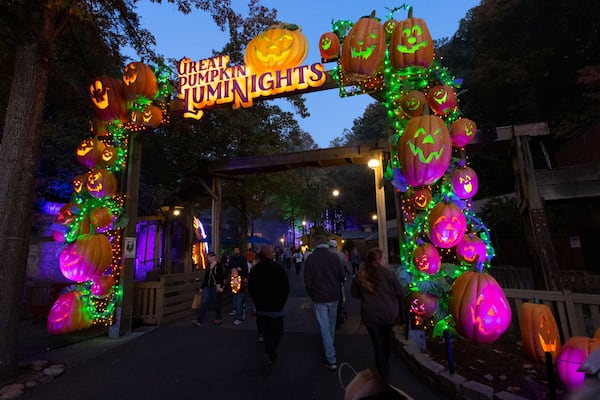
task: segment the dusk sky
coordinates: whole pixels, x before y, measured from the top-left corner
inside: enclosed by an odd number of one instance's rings
[[[152,32],[157,39],[157,50],[167,58],[181,59],[186,56],[192,60],[198,60],[211,57],[213,49],[221,49],[228,39],[227,34],[219,30],[207,13],[196,11],[188,15],[183,15],[177,11],[175,6],[165,3],[158,5],[151,3],[139,3],[138,12],[141,17],[141,25]],[[325,1],[321,0],[289,1],[279,0],[262,0],[261,4],[278,10],[278,19],[285,22],[293,23],[300,26],[309,43],[309,52],[303,64],[310,64],[321,61],[317,45],[321,35],[331,30],[332,21],[342,20],[357,21],[361,16],[368,15],[374,10],[379,18],[385,19],[391,10],[404,4],[382,0],[362,1],[334,0]],[[305,95],[307,108],[311,116],[305,119],[297,118],[303,130],[308,131],[320,148],[328,148],[331,140],[342,136],[344,129],[351,129],[354,120],[362,115],[367,105],[375,101],[368,95],[340,98],[337,90],[329,90]],[[413,16],[424,19],[427,24],[434,39],[452,36],[458,28],[460,19],[464,18],[468,10],[479,4],[481,0],[414,0],[409,3],[413,8]],[[247,0],[232,0],[235,10],[243,15],[247,14]],[[397,20],[405,19],[407,14],[406,10],[400,10],[392,16]],[[292,110],[283,99],[276,103],[286,110]],[[334,63],[325,64],[327,71],[335,67]],[[468,88],[468,82],[463,83]]]

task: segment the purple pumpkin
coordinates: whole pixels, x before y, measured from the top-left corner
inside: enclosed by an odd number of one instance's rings
[[[429,235],[430,240],[436,247],[445,248],[451,248],[461,241],[464,236],[466,228],[466,219],[460,208],[453,203],[439,203],[431,210],[428,217]]]
[[[418,247],[414,250],[413,257],[414,264],[416,269],[424,273],[429,275],[433,275],[437,273],[440,267],[441,263],[441,259],[439,254],[436,248],[432,245],[428,243],[424,243]]]
[[[471,264],[475,266],[483,263],[487,255],[487,247],[484,241],[472,233],[464,236],[462,240],[456,245],[456,251],[457,257],[461,260]]]
[[[73,291],[61,295],[54,303],[49,313],[47,321],[47,331],[51,334],[57,335],[86,329],[92,325],[92,317],[82,298],[81,292],[77,291]]]
[[[73,243],[67,245],[61,252],[59,256],[59,267],[63,276],[72,281],[81,282],[87,281],[95,278],[101,275],[111,263],[112,257],[112,248],[110,243],[106,236],[101,234],[93,234],[79,236]]]
[[[461,199],[468,199],[473,197],[477,193],[478,189],[478,178],[476,172],[471,168],[466,166],[462,168],[456,168],[453,173],[452,178],[452,185],[454,193]]]

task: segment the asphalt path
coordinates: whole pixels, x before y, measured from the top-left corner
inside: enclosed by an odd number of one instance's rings
[[[292,271],[289,275],[291,291],[285,310],[284,329],[285,333],[279,348],[279,356],[269,376],[265,373],[263,344],[257,341],[255,318],[249,315],[242,325],[233,325],[233,318],[227,315],[231,308],[230,303],[224,306],[225,321],[217,327],[210,323],[215,313],[209,310],[203,327],[192,326],[190,318],[156,328],[140,328],[122,339],[96,337],[47,352],[40,358],[65,363],[67,369],[63,375],[26,393],[22,399],[118,400],[123,399],[201,399],[272,400],[344,399],[345,388],[354,377],[354,372],[370,368],[375,369],[371,344],[365,329],[360,322],[359,302],[349,296],[350,280],[346,282],[348,319],[336,333],[335,342],[338,364],[346,363],[350,366],[337,371],[326,370],[323,366],[321,341],[311,302],[306,296],[301,276]],[[393,353],[391,361],[390,384],[415,399],[423,400],[448,398],[410,372],[400,358]]]

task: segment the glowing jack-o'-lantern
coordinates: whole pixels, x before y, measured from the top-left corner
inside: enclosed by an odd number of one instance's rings
[[[100,157],[101,163],[109,167],[111,167],[115,165],[117,159],[118,153],[116,148],[112,146],[105,146],[105,148],[103,149]]]
[[[73,182],[73,189],[75,193],[80,194],[85,193],[85,188],[87,180],[87,175],[83,174],[84,175],[78,175],[74,177]]]
[[[412,18],[412,6],[409,10],[407,19],[399,22],[394,29],[390,39],[390,46],[389,55],[392,68],[398,69],[413,66],[419,66],[427,68],[432,64],[434,53],[434,45],[431,35],[427,26],[421,18]]]
[[[361,18],[355,23],[344,40],[342,46],[342,55],[340,60],[340,64],[344,74],[349,80],[360,81],[366,80],[374,76],[382,70],[386,49],[385,31],[382,25],[375,17],[375,10],[370,15]]]
[[[328,32],[320,36],[319,42],[319,49],[322,61],[325,62],[336,60],[339,58],[340,52],[340,42],[338,36],[333,32]]]
[[[506,330],[510,324],[512,315],[510,306],[504,293],[498,283],[491,275],[481,272],[469,271],[464,273],[455,280],[451,288],[448,309],[455,322],[457,331],[466,338],[478,343],[491,343],[500,337]]]
[[[71,291],[60,296],[54,303],[49,313],[47,321],[47,332],[54,335],[64,334],[81,330],[86,329],[92,325],[92,317],[91,313],[83,300],[82,292],[78,291]]]
[[[158,85],[155,74],[149,66],[140,62],[132,62],[126,66],[122,77],[125,87],[125,92],[127,99],[134,100],[138,95],[143,96],[149,99],[153,99],[158,89]]]
[[[126,100],[124,95],[123,82],[118,79],[106,77],[99,77],[93,81],[89,88],[91,98],[96,114],[102,119],[106,121],[120,120],[127,121],[127,109]]]
[[[95,198],[101,198],[114,195],[117,191],[118,185],[115,176],[110,171],[100,168],[92,170],[87,174],[86,189],[91,196]]]
[[[575,336],[570,338],[564,343],[560,352],[556,360],[556,366],[559,377],[561,381],[568,389],[572,390],[583,385],[585,378],[585,373],[577,371],[590,353],[600,348],[600,340],[592,338],[580,336]]]
[[[54,222],[61,225],[66,226],[72,224],[75,220],[76,217],[79,212],[79,208],[75,204],[67,203],[61,207],[55,218]]]
[[[417,210],[424,210],[432,199],[432,195],[430,190],[426,187],[422,187],[414,190],[414,191],[411,197],[412,203]]]
[[[108,207],[98,207],[93,209],[90,213],[90,223],[97,227],[103,228],[111,224],[113,220],[113,215]]]
[[[416,247],[413,254],[413,258],[414,264],[416,269],[426,274],[431,275],[436,274],[439,270],[441,263],[441,259],[439,253],[436,248],[432,245],[428,243],[424,243]]]
[[[409,297],[409,308],[412,313],[421,317],[426,318],[431,318],[435,311],[437,306],[438,300],[437,296],[426,293],[412,292]]]
[[[112,248],[109,241],[105,235],[100,234],[80,235],[74,242],[67,245],[61,252],[59,256],[59,266],[62,274],[68,279],[78,282],[82,282],[90,280],[101,275],[110,264],[112,257]]]
[[[385,32],[386,38],[390,39],[396,26],[400,23],[396,20],[392,18],[390,18],[383,23],[384,30]]]
[[[423,115],[424,108],[427,104],[427,100],[424,94],[420,91],[416,90],[412,90],[405,95],[400,98],[400,109],[402,113],[409,117],[414,117]]]
[[[423,116],[411,118],[406,125],[405,129],[398,142],[398,158],[400,162],[400,169],[408,184],[412,186],[427,186],[436,182],[445,172],[450,162],[452,149],[451,142],[448,130],[443,120],[435,116]]]
[[[252,72],[256,74],[271,70],[278,70],[295,67],[301,64],[304,60],[308,52],[308,42],[300,27],[292,24],[278,24],[270,27],[252,39],[248,44],[245,53],[245,62]]]
[[[471,198],[477,193],[478,189],[478,178],[476,172],[471,168],[466,166],[464,167],[455,169],[452,176],[452,185],[454,193],[461,199],[466,199]]]
[[[460,242],[456,246],[456,253],[458,258],[463,261],[478,267],[485,261],[487,254],[487,248],[485,242],[480,238],[474,234],[469,234],[464,236]]]
[[[79,163],[84,166],[88,168],[92,168],[98,163],[101,158],[101,154],[105,147],[104,143],[100,141],[93,138],[85,138],[76,149],[76,156]]]
[[[456,95],[454,91],[450,86],[446,85],[439,85],[430,89],[427,94],[427,100],[431,109],[438,115],[446,115],[457,107],[457,100]]]
[[[109,295],[112,289],[115,284],[114,278],[110,275],[101,275],[101,276],[94,278],[91,286],[90,291],[92,295],[99,298],[103,298]]]
[[[464,118],[460,118],[452,123],[450,131],[451,138],[452,142],[455,147],[460,148],[465,146],[471,142],[475,136],[477,128],[476,123],[470,119]]]
[[[461,241],[464,236],[466,227],[466,219],[460,208],[453,203],[440,203],[431,209],[428,217],[429,235],[430,241],[436,246],[442,248],[451,248]]]
[[[541,363],[545,363],[545,352],[551,353],[552,360],[555,360],[560,351],[561,346],[560,341],[560,335],[556,321],[550,308],[543,304],[534,302],[521,303],[519,321],[522,346],[524,352],[534,359]]]

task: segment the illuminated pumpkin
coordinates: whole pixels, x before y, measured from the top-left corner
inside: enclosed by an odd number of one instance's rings
[[[112,146],[105,146],[105,147],[102,151],[100,158],[101,164],[103,164],[106,166],[111,167],[115,165],[117,159],[118,153],[116,148]]]
[[[109,121],[117,120],[126,121],[128,116],[126,101],[124,93],[123,82],[118,79],[106,77],[99,77],[93,81],[89,88],[91,99],[96,113],[102,120]]]
[[[92,325],[92,316],[82,297],[81,291],[71,291],[60,296],[54,303],[49,313],[47,321],[47,332],[54,335],[64,334],[81,330],[86,329]]]
[[[85,193],[86,189],[85,187],[87,180],[87,175],[85,174],[81,174],[83,175],[78,175],[74,177],[73,182],[73,189],[75,193],[80,194]]]
[[[90,213],[90,223],[96,227],[103,228],[111,224],[113,219],[113,215],[108,207],[98,207],[93,209]]]
[[[404,132],[400,137],[398,143],[398,158],[400,162],[400,169],[408,184],[412,186],[427,186],[433,184],[445,173],[451,159],[452,147],[448,130],[443,120],[435,116],[412,117],[407,123]]]
[[[559,377],[561,381],[568,389],[572,390],[583,385],[585,378],[585,373],[576,371],[591,352],[600,349],[600,340],[592,338],[579,336],[575,336],[568,339],[564,344],[556,360],[556,366]]]
[[[477,193],[478,189],[478,178],[476,172],[471,168],[466,166],[464,167],[455,169],[452,176],[452,185],[454,193],[461,199],[466,199],[471,198]]]
[[[106,146],[100,141],[93,138],[87,138],[82,141],[76,150],[76,156],[79,163],[84,166],[88,168],[92,168],[98,163],[101,158],[102,152]]]
[[[384,29],[382,25],[375,17],[375,11],[373,11],[370,16],[366,16],[359,19],[353,26],[344,40],[342,46],[342,55],[340,60],[340,64],[344,74],[349,80],[360,81],[368,79],[382,71],[386,48],[386,43]]]
[[[319,42],[319,49],[322,61],[325,62],[336,60],[339,58],[340,52],[340,42],[338,36],[333,32],[328,32],[320,36]]]
[[[383,27],[385,32],[386,38],[389,40],[391,37],[395,28],[398,24],[398,21],[392,18],[390,18],[383,23]]]
[[[426,318],[431,318],[436,310],[438,300],[437,296],[426,293],[425,294],[418,292],[412,292],[409,297],[409,308],[412,313],[421,317]]]
[[[91,286],[90,291],[92,295],[98,298],[103,298],[110,294],[112,289],[115,284],[114,278],[110,275],[101,275],[101,276],[94,278]]]
[[[146,126],[152,128],[157,128],[162,121],[163,110],[159,106],[149,105],[145,107],[142,113],[142,123]]]
[[[428,28],[422,19],[412,17],[412,6],[409,10],[407,19],[399,22],[395,27],[390,38],[390,42],[389,55],[392,68],[399,69],[411,66],[419,66],[427,68],[431,65],[434,55],[434,46],[432,38]]]
[[[436,246],[442,248],[449,248],[453,247],[463,239],[466,227],[466,219],[460,208],[453,203],[440,203],[431,209],[428,217],[429,237],[432,243]]]
[[[436,274],[439,270],[441,263],[441,259],[439,253],[436,248],[432,245],[428,243],[424,243],[416,247],[413,254],[413,258],[414,264],[416,269],[426,274],[432,275]]]
[[[491,275],[482,272],[468,271],[457,278],[452,285],[448,304],[448,309],[455,322],[457,331],[466,338],[478,343],[490,343],[498,339],[510,325],[512,315],[510,306],[504,293],[498,283]]]
[[[451,139],[454,146],[458,148],[464,147],[472,141],[475,136],[477,128],[476,123],[470,119],[464,118],[460,118],[452,123],[450,130]]]
[[[436,115],[446,115],[457,107],[457,100],[456,95],[454,91],[450,86],[446,85],[439,85],[430,89],[427,94],[427,100],[430,107]]]
[[[272,70],[280,70],[299,66],[304,60],[308,52],[308,42],[300,27],[290,24],[278,24],[270,27],[252,39],[248,44],[245,53],[245,62],[254,74],[258,74]]]
[[[424,94],[420,91],[416,90],[412,90],[400,98],[400,111],[409,118],[423,115],[424,108],[427,104],[427,100]]]
[[[426,187],[416,188],[413,193],[411,197],[412,203],[416,209],[420,210],[424,210],[432,199],[432,195],[430,190]]]
[[[99,234],[92,234],[90,235],[81,235],[72,243],[66,245],[59,255],[59,265],[61,272],[67,279],[78,282],[85,282],[101,275],[111,263],[112,255],[112,248],[109,241],[105,235]]]
[[[105,169],[100,168],[92,170],[87,174],[86,189],[91,196],[95,198],[101,198],[114,195],[117,191],[118,187],[117,181],[113,173]]]
[[[485,261],[487,254],[487,246],[483,240],[474,234],[469,234],[464,236],[460,242],[456,246],[456,253],[458,258],[463,261],[471,264],[474,266],[480,266]]]
[[[158,86],[155,74],[150,67],[143,63],[139,62],[133,62],[125,67],[122,79],[124,83],[126,99],[133,100],[138,96],[143,96],[149,99],[153,99],[158,90]]]
[[[519,320],[521,339],[523,351],[531,357],[541,363],[545,363],[545,352],[551,353],[552,359],[555,360],[560,351],[561,346],[560,341],[560,335],[556,321],[550,308],[544,304],[532,302],[526,302],[521,304]]]
[[[65,226],[72,224],[74,222],[76,217],[79,212],[79,208],[74,204],[68,203],[63,205],[59,211],[54,221],[56,223]]]

